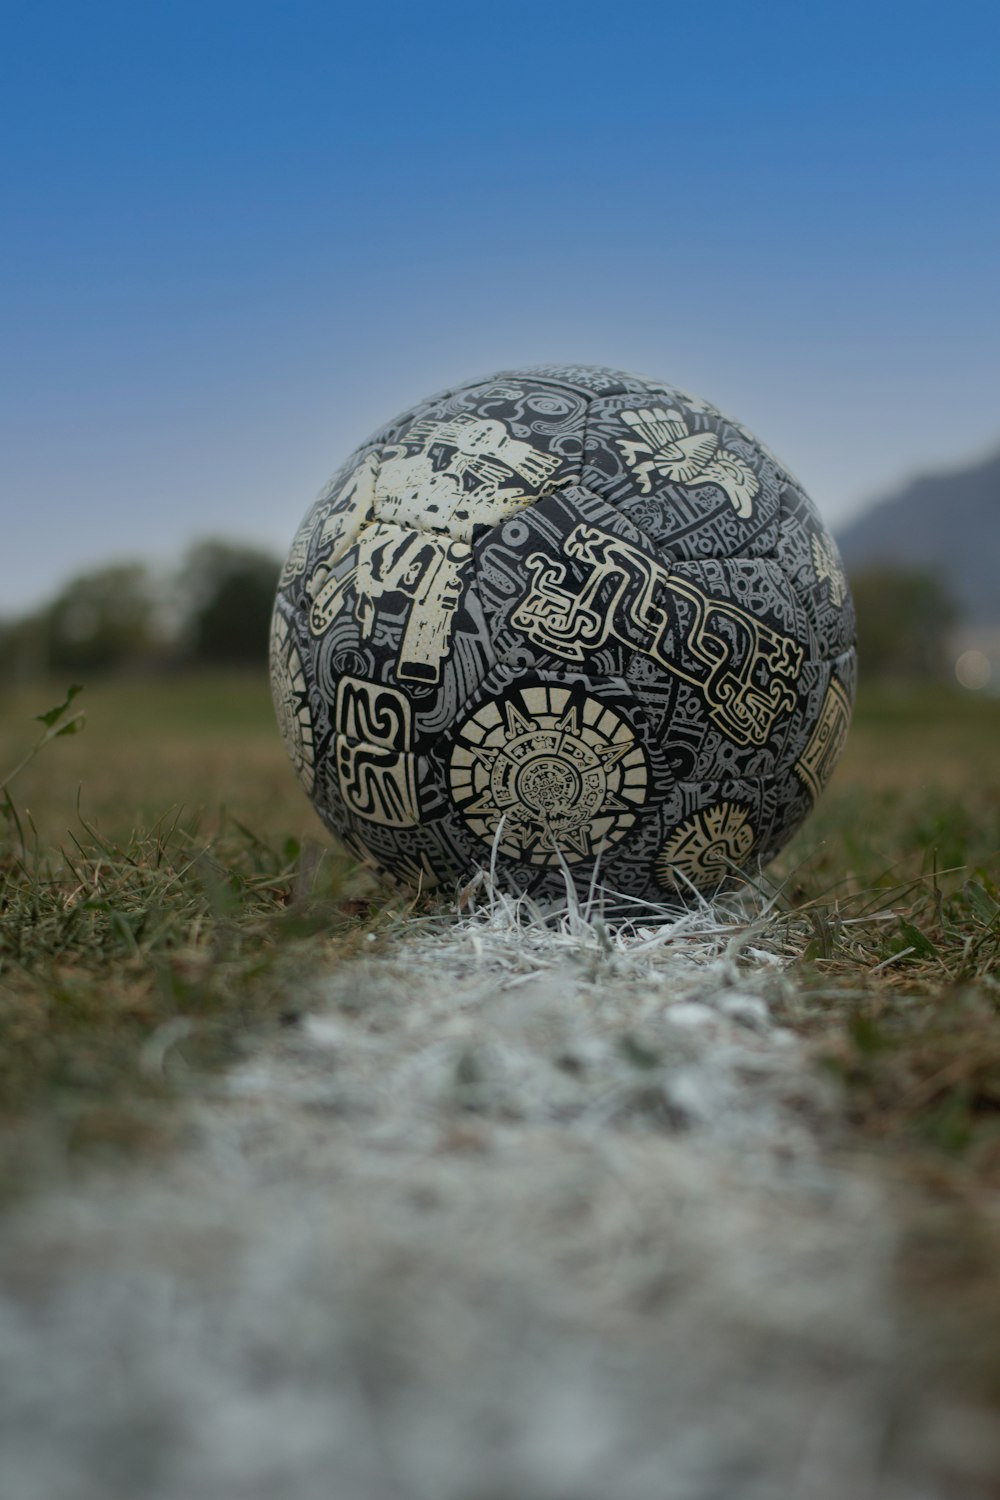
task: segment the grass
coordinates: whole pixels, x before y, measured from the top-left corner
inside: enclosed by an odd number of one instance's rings
[[[869,690],[861,695],[845,760],[813,817],[769,874],[783,883],[788,918],[801,957],[779,1003],[789,1024],[808,1039],[818,1064],[839,1081],[850,1131],[845,1147],[865,1170],[873,1170],[898,1198],[897,1283],[911,1339],[914,1375],[1000,1406],[1000,809],[1000,701],[940,691]]]
[[[76,705],[87,714],[86,733],[65,740],[37,759],[16,779],[17,803],[31,814],[43,848],[58,845],[78,826],[77,808],[108,837],[127,841],[135,828],[147,828],[178,809],[186,821],[198,817],[213,828],[235,815],[265,841],[315,838],[323,833],[289,766],[275,729],[266,681],[248,674],[100,680],[90,683]],[[61,697],[65,683],[27,686],[0,699],[0,765],[4,770],[18,759],[29,737],[33,716]]]
[[[163,1103],[197,1069],[233,1058],[252,1027],[277,1023],[311,975],[365,945],[398,909],[327,839],[294,777],[274,727],[266,683],[256,677],[206,677],[95,683],[47,723],[32,722],[63,697],[61,688],[26,687],[1,702],[0,768],[15,766],[37,736],[48,740],[10,783],[0,865],[0,1182],[7,1190],[96,1149],[150,1152],[170,1136],[174,1115]],[[899,1277],[926,1330],[931,1309],[944,1366],[1000,1399],[1000,1197],[1000,701],[945,691],[872,689],[861,694],[847,754],[818,810],[765,877],[780,892],[794,981],[779,987],[776,1004],[842,1088],[851,1133],[846,1148],[894,1183],[906,1200]],[[80,710],[88,716],[85,733],[65,732]]]
[[[872,692],[861,698],[850,748],[826,798],[771,874],[785,880],[788,909],[809,928],[790,1020],[814,1039],[823,1059],[847,1086],[850,1113],[871,1140],[929,1146],[963,1160],[993,1186],[1000,1183],[1000,765],[1000,701],[938,691]]]
[[[280,1014],[301,978],[355,948],[392,910],[348,857],[327,843],[275,740],[266,687],[254,680],[224,679],[149,684],[109,683],[46,716],[33,753],[0,796],[7,823],[0,863],[0,1075],[0,1177],[10,1188],[36,1168],[39,1149],[52,1161],[98,1144],[123,1149],[146,1145],[165,1127],[160,1101],[193,1068],[230,1059],[250,1026]],[[7,703],[0,766],[23,759],[28,726],[53,695],[42,687]],[[83,735],[78,715],[88,699],[90,720]]]
[[[22,827],[8,820],[0,931],[0,1111],[9,1119],[37,1107],[80,1121],[94,1105],[156,1094],[163,1071],[136,1066],[150,1038],[177,1022],[178,1053],[200,1061],[229,1053],[248,1023],[279,1010],[295,976],[350,948],[387,907],[362,873],[329,843],[288,765],[274,725],[265,681],[248,675],[96,682],[39,733],[57,739],[21,769],[9,792]],[[1000,1181],[1000,787],[1000,701],[936,689],[863,692],[845,759],[819,809],[766,877],[780,886],[792,941],[802,956],[785,1019],[812,1039],[821,1063],[843,1079],[856,1128],[872,1141],[927,1146],[993,1185]],[[30,742],[30,725],[62,693],[39,685],[7,695],[0,739],[0,767],[17,763]],[[66,733],[83,707],[86,733]]]

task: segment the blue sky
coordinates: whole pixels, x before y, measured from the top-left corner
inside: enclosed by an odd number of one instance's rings
[[[311,0],[6,1],[0,12],[0,202],[0,494],[3,615],[33,604],[72,571],[121,556],[174,557],[191,538],[220,533],[283,548],[323,479],[373,426],[437,387],[502,366],[562,360],[608,363],[658,375],[700,393],[748,423],[797,471],[833,523],[919,467],[958,463],[1000,444],[1000,109],[997,94],[1000,6],[968,3],[647,3],[368,3],[363,9]]]

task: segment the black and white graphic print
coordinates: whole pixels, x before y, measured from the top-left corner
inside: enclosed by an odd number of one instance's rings
[[[510,887],[538,894],[562,892],[567,873],[584,891],[597,874],[615,892],[658,901],[717,887],[736,871],[762,865],[789,838],[821,793],[844,746],[856,679],[851,598],[835,545],[802,488],[746,429],[703,401],[667,385],[595,366],[506,371],[445,392],[395,419],[356,451],[321,494],[292,542],[275,603],[270,665],[277,715],[292,761],[324,822],[362,859],[403,885],[451,886],[491,860]]]

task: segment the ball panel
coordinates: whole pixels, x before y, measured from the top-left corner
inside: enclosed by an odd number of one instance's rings
[[[480,528],[489,527],[549,491],[564,486],[579,477],[586,400],[579,394],[557,388],[541,387],[522,378],[498,379],[449,396],[416,418],[393,442],[382,445],[374,508],[376,518],[424,529],[447,532],[453,538],[469,541]]]
[[[630,642],[607,619],[613,592],[584,555],[586,538],[599,535],[608,546],[616,539],[638,548],[644,544],[639,531],[602,500],[581,486],[572,486],[545,497],[480,537],[473,551],[478,590],[499,659],[515,666],[585,666],[591,676],[622,675],[631,655]]]
[[[463,881],[462,867],[455,863],[451,850],[439,843],[434,828],[426,827],[411,831],[404,840],[394,836],[393,830],[360,823],[343,814],[336,822],[326,813],[320,812],[325,824],[359,862],[388,884],[402,890],[429,892],[439,888],[456,889]]]
[[[534,384],[554,384],[584,394],[588,397],[630,392],[643,393],[648,387],[648,382],[642,377],[610,367],[567,365],[540,365],[528,369],[502,372],[500,378],[528,379]]]
[[[272,697],[279,729],[293,766],[308,794],[314,792],[316,748],[307,674],[292,630],[279,602],[272,615],[270,638],[270,677]]]
[[[532,371],[518,370],[496,372],[435,393],[375,431],[362,446],[383,448],[403,443],[410,430],[418,423],[433,421],[448,421],[463,413],[477,413],[506,422],[508,415],[514,423],[531,422],[532,412],[524,415],[510,409],[510,403],[526,397],[539,397],[551,393],[550,386],[572,399],[581,412],[586,408],[587,389],[561,379],[559,367],[553,367],[553,375],[537,380]]]
[[[441,881],[457,881],[471,866],[466,852],[456,850],[441,820],[446,809],[437,769],[425,757],[408,748],[412,735],[409,706],[404,696],[388,686],[375,688],[368,682],[343,678],[332,718],[339,727],[327,736],[317,763],[313,801],[326,826],[363,862],[398,885],[420,885],[426,890]]]
[[[489,628],[475,589],[469,545],[444,536],[384,522],[373,522],[362,529],[353,545],[322,576],[322,585],[298,612],[302,654],[316,687],[320,714],[330,732],[345,732],[330,715],[344,680],[368,684],[373,694],[385,689],[398,693],[407,706],[408,749],[419,752],[452,722],[458,707],[477,687],[496,660]]]
[[[469,864],[489,864],[496,835],[503,856],[528,872],[521,889],[558,893],[564,889],[563,866],[574,869],[585,884],[597,858],[603,870],[617,868],[632,880],[640,878],[634,857],[619,858],[617,847],[648,821],[654,834],[660,826],[656,811],[670,780],[639,704],[623,680],[603,675],[598,679],[565,669],[522,672],[500,665],[490,674],[428,760],[436,765],[450,805],[444,816],[448,840],[464,851]]]
[[[678,558],[761,556],[772,552],[776,542],[779,505],[776,463],[747,434],[704,403],[662,386],[659,393],[647,389],[640,401],[624,394],[592,401],[587,423],[584,483],[631,518],[654,544]]]
[[[297,532],[279,580],[279,587],[288,597],[309,588],[311,597],[321,583],[316,570],[322,566],[332,566],[356,538],[361,528],[372,517],[379,455],[376,449],[362,448],[357,450],[322,490]]]
[[[770,774],[786,721],[797,705],[797,677],[812,641],[808,620],[780,566],[771,561],[721,561],[669,565],[628,521],[586,490],[575,488],[544,499],[479,540],[474,551],[478,587],[500,658],[517,664],[577,668],[592,678],[624,674],[640,697],[648,698],[651,725],[663,738],[677,716],[679,762],[700,752],[714,724],[708,751],[716,756],[721,741],[732,747],[731,755],[722,754],[722,768],[732,774]],[[681,701],[678,682],[694,690]]]
[[[488,376],[456,386],[451,386],[426,397],[420,402],[385,424],[370,435],[363,446],[380,448],[400,443],[409,429],[416,421],[435,416],[447,408],[448,404],[473,392],[480,386],[489,383],[494,377]]]
[[[730,776],[769,777],[776,772],[808,713],[812,635],[807,617],[781,568],[773,560],[711,560],[677,564],[672,571],[672,587],[677,600],[677,630],[670,640],[668,659],[655,665],[680,677],[683,687],[663,731],[670,740],[683,733],[683,743],[693,752],[690,779]]]
[[[747,868],[759,835],[752,819],[752,809],[734,795],[712,799],[675,826],[657,855],[656,872],[663,891],[683,891],[691,887],[703,891],[717,889],[728,881],[735,872]]]
[[[803,714],[798,739],[783,759],[775,779],[777,798],[776,817],[760,856],[765,863],[784,846],[801,825],[827,786],[843,750],[849,730],[856,686],[856,654],[853,648],[834,660],[814,663],[815,685],[807,712]]]
[[[657,811],[657,827],[648,826],[628,850],[638,869],[630,876],[635,889],[640,879],[646,899],[664,901],[690,892],[692,885],[705,894],[733,881],[740,870],[752,876],[759,867],[761,852],[776,818],[777,794],[773,778],[742,777],[697,781],[676,781]]]
[[[836,543],[824,526],[812,502],[802,489],[787,480],[781,487],[781,515],[775,554],[809,615],[819,655],[828,659],[841,654],[855,642],[856,626],[850,590]]]
[[[593,858],[597,850],[619,841],[632,825],[648,794],[649,766],[645,752],[625,719],[602,700],[572,684],[531,682],[510,687],[502,700],[489,700],[459,725],[448,762],[449,789],[463,819],[475,836],[490,845],[496,838],[501,853],[527,864],[551,866]]]

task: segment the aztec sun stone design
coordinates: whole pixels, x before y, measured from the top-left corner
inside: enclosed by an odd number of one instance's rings
[[[466,823],[477,836],[489,842],[496,838],[501,852],[533,864],[576,863],[619,841],[635,821],[635,811],[645,800],[649,777],[647,759],[625,721],[595,698],[574,696],[565,687],[528,687],[500,701],[490,701],[462,724],[450,758],[450,790]]]
[[[685,391],[618,371],[578,365],[503,372],[445,392],[404,413],[359,447],[322,492],[295,535],[278,587],[271,638],[271,682],[278,723],[293,765],[324,822],[356,855],[399,884],[453,888],[487,865],[504,884],[536,896],[564,897],[566,879],[585,893],[595,879],[628,898],[675,901],[770,859],[807,815],[833,773],[849,728],[856,674],[852,602],[835,544],[799,484],[742,425]]]

